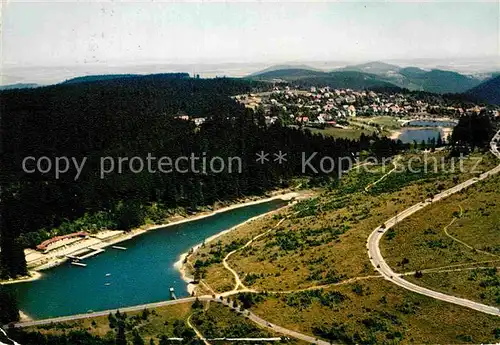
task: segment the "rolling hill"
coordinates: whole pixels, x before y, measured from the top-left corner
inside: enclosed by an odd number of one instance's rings
[[[417,68],[402,68],[399,72],[408,82],[419,87],[421,91],[425,91],[435,93],[459,93],[464,92],[480,84],[482,82],[478,79],[455,72],[435,69],[427,71]],[[413,88],[409,87],[407,88],[411,89]]]
[[[289,82],[301,87],[320,86],[328,86],[336,88],[368,89],[381,88],[393,88],[398,86],[376,75],[372,74],[355,71],[344,71],[324,72],[305,69],[280,69],[256,74],[247,78],[264,81],[282,81]]]
[[[356,65],[351,65],[329,72],[324,72],[308,68],[285,68],[271,67],[263,71],[248,76],[260,80],[281,80],[298,83],[299,79],[301,84],[305,86],[312,85],[320,86],[327,85],[334,87],[362,88],[395,86],[416,91],[423,91],[442,94],[447,93],[462,93],[480,84],[481,79],[450,71],[435,69],[429,71],[415,67],[407,67],[403,68],[398,66],[377,61]]]
[[[259,75],[265,73],[278,71],[283,70],[298,70],[317,71],[321,72],[321,70],[307,65],[274,65],[257,72],[250,74],[249,77],[251,77]]]
[[[251,79],[258,80],[268,81],[275,80],[292,81],[314,77],[320,77],[329,74],[325,72],[301,68],[288,68],[278,69],[270,68],[270,69],[255,73],[247,77]]]
[[[389,64],[383,62],[375,61],[357,65],[350,65],[339,69],[336,71],[355,71],[374,74],[379,75],[388,76],[393,74],[398,73],[401,67],[395,65]]]
[[[117,74],[95,75],[91,75],[72,78],[65,81],[60,84],[72,84],[77,83],[92,82],[112,80],[120,80],[125,81],[126,79],[133,78],[137,79],[142,77],[165,78],[179,79],[184,78],[189,78],[189,73],[165,73],[161,74],[142,75],[136,74]]]
[[[16,84],[4,85],[0,86],[0,90],[9,90],[16,89],[35,88],[40,86],[42,86],[34,83],[18,83]]]
[[[500,75],[487,80],[475,87],[469,90],[466,94],[476,99],[487,103],[500,105]]]
[[[376,61],[358,65],[347,66],[341,69],[375,74],[382,77],[386,80],[400,87],[415,90],[436,93],[462,93],[480,84],[482,79],[460,74],[456,72],[437,69],[427,70],[415,67],[408,67],[402,68],[398,66]]]

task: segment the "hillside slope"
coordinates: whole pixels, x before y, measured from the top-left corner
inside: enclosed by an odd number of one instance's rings
[[[416,67],[403,67],[376,61],[357,65],[350,65],[327,73],[304,66],[292,68],[284,68],[274,67],[249,75],[250,78],[259,80],[274,81],[300,82],[299,86],[321,86],[342,87],[360,89],[378,87],[395,87],[406,88],[413,91],[422,91],[442,94],[447,93],[462,93],[480,84],[482,79],[450,71],[435,69],[429,71]]]
[[[356,71],[374,74],[382,77],[386,80],[400,87],[418,91],[423,91],[435,93],[459,93],[464,92],[480,84],[482,79],[461,74],[457,72],[437,69],[433,69],[429,71],[416,67],[408,67],[402,68],[398,66],[377,61],[363,64],[347,66],[338,71]]]
[[[421,70],[423,69],[409,67],[401,69],[399,73],[406,78],[407,82],[418,86],[420,90],[435,93],[457,93],[464,92],[475,86],[479,85],[481,81],[478,79],[455,72],[436,69],[429,71]]]
[[[486,102],[492,104],[500,104],[500,75],[486,81],[475,87],[470,90],[466,93],[475,99]]]
[[[33,83],[18,83],[14,84],[4,85],[0,86],[0,90],[9,90],[16,89],[35,88],[40,86],[40,85]]]
[[[284,69],[267,72],[257,74],[249,78],[251,79],[265,81],[285,81],[301,87],[320,86],[328,86],[336,88],[368,89],[377,88],[397,87],[383,78],[374,74],[367,73],[356,71],[341,71],[327,72],[315,71],[304,69]]]

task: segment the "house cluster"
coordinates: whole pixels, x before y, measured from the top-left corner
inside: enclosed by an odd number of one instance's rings
[[[416,116],[426,114],[445,115],[455,117],[471,112],[478,112],[484,109],[478,106],[468,109],[448,106],[438,99],[426,98],[419,99],[411,94],[365,91],[357,91],[350,89],[335,89],[328,87],[312,87],[307,90],[294,89],[287,86],[285,87],[275,87],[273,91],[254,94],[239,95],[235,97],[237,101],[252,109],[263,112],[267,123],[271,124],[279,120],[288,124],[322,124],[339,126],[339,124],[346,123],[348,119],[357,116],[394,116],[399,117]]]
[[[237,100],[248,107],[265,112],[266,123],[274,123],[279,119],[289,123],[306,124],[317,124],[338,125],[344,122],[349,118],[361,115],[390,114],[396,114],[402,116],[421,110],[424,105],[409,105],[401,95],[387,95],[378,94],[372,91],[357,91],[349,89],[334,89],[327,87],[320,88],[312,87],[308,90],[301,90],[285,87],[283,88],[276,88],[271,92],[235,96]]]
[[[429,114],[434,114],[445,115],[454,117],[458,117],[469,114],[478,114],[485,111],[490,115],[494,117],[500,116],[500,111],[497,109],[490,109],[484,106],[475,105],[467,107],[455,106],[449,106],[429,105],[428,110]]]
[[[202,125],[206,120],[206,118],[201,117],[197,117],[195,118],[185,114],[179,114],[174,118],[186,121],[190,121],[194,122],[195,125],[198,126]]]

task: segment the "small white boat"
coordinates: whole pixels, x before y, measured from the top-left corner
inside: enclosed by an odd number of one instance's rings
[[[111,275],[112,274],[108,273],[104,276],[108,277],[111,276]]]
[[[112,284],[108,282],[104,284],[106,285],[104,286],[110,286]]]

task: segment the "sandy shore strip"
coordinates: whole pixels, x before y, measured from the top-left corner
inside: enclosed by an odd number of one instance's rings
[[[31,317],[21,310],[19,310],[20,320],[20,322],[24,322],[33,321],[33,319]]]
[[[403,132],[403,130],[392,130],[390,134],[389,139],[393,140],[397,140],[399,137]]]
[[[278,199],[282,199],[286,200],[297,196],[299,194],[295,192],[290,192],[283,194],[277,194],[278,192],[274,192],[277,193],[270,197],[257,199],[255,200],[238,203],[212,211],[203,212],[193,216],[189,216],[185,218],[167,223],[155,225],[147,225],[132,230],[114,238],[108,241],[104,241],[100,243],[92,245],[92,248],[98,249],[102,249],[130,239],[143,234],[151,230],[159,229],[205,218],[224,212],[239,208],[267,202]],[[28,278],[27,276],[0,282],[0,284],[12,284],[33,281],[38,279],[43,275],[38,271],[51,268],[59,265],[67,261],[67,258],[53,258],[47,262],[30,270],[30,275]]]
[[[443,141],[447,141],[448,137],[453,133],[453,129],[455,128],[449,127],[439,127],[442,133],[442,139]]]
[[[203,244],[203,243],[207,244],[245,224],[283,209],[289,205],[284,205],[283,207],[255,216],[245,221],[230,228],[213,235],[209,237],[202,243],[197,244],[188,251],[180,255],[179,259],[174,265],[175,268],[178,269],[181,274],[182,279],[187,283],[187,290],[190,296],[193,294],[197,285],[192,283],[194,277],[189,274],[185,262],[188,256],[196,252]],[[292,192],[285,194],[262,200],[262,201],[251,202],[250,204],[255,204],[257,203],[270,201],[275,199],[290,200],[300,195],[299,193],[295,192]],[[246,204],[241,206],[246,206]]]

